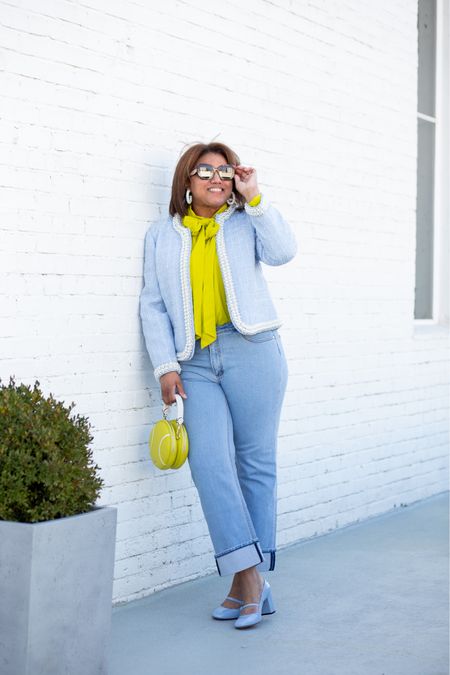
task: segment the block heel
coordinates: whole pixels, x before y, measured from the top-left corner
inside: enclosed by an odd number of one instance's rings
[[[275,613],[276,610],[272,595],[271,588],[269,588],[269,591],[267,596],[262,606],[262,614],[264,615],[271,614]]]
[[[246,603],[240,607],[239,616],[233,625],[238,629],[243,629],[254,625],[261,621],[263,614],[274,614],[275,608],[272,597],[270,585],[265,579],[264,581],[263,588],[261,593],[259,603]],[[257,608],[254,612],[247,614],[242,614],[242,610],[253,605]],[[262,611],[265,607],[268,611]]]

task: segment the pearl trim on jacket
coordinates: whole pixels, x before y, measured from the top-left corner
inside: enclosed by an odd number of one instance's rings
[[[157,381],[161,376],[167,373],[175,371],[180,374],[181,368],[178,362],[176,361],[174,362],[167,362],[162,364],[154,369],[154,376]]]
[[[184,321],[186,337],[186,342],[184,350],[176,354],[177,358],[182,361],[191,359],[195,349],[195,335],[192,296],[190,277],[190,257],[192,242],[192,236],[190,230],[182,225],[182,221],[179,214],[174,214],[172,221],[173,227],[178,231],[182,239],[182,248],[180,256],[180,270],[182,293]],[[223,223],[234,213],[236,207],[233,203],[227,210],[218,215],[216,219],[222,228]]]
[[[221,227],[216,235],[216,246],[226,294],[228,309],[232,322],[238,331],[245,335],[249,335],[266,330],[274,329],[281,326],[281,321],[277,320],[263,323],[248,325],[243,322],[240,314],[234,285],[225,244],[223,228]],[[223,214],[219,214],[216,220],[222,225],[225,218],[221,217],[227,215],[227,210]],[[264,200],[262,195],[260,204],[256,207],[250,207],[246,202],[245,211],[248,205],[250,209],[259,209]],[[267,202],[264,202],[264,210],[267,210]],[[262,215],[263,211],[259,213]]]
[[[231,206],[217,217],[219,228],[216,237],[216,249],[225,291],[230,319],[237,330],[244,335],[251,335],[267,330],[278,328],[282,323],[277,315],[259,264],[252,265],[252,250],[254,245],[255,261],[275,266],[284,264],[293,258],[297,251],[297,243],[292,229],[275,207],[270,206],[263,197],[256,208],[246,204],[243,212]],[[192,358],[195,347],[195,335],[192,292],[190,277],[190,257],[192,246],[192,237],[189,229],[183,227],[180,216],[174,216],[150,227],[147,231],[145,241],[144,271],[145,283],[140,296],[140,313],[145,341],[154,369],[155,378],[159,379],[169,371],[182,372],[182,363]],[[166,256],[170,255],[170,250],[177,250],[178,266],[175,270],[168,265],[158,268],[155,257],[158,248]],[[256,293],[254,297],[246,291],[248,282],[255,285]],[[156,274],[157,268],[162,276],[158,279]],[[232,223],[226,222],[230,215]]]
[[[224,239],[223,225],[236,209],[235,204],[231,204],[227,210],[217,215],[216,220],[220,226],[219,230],[216,235],[216,247],[225,289],[228,309],[232,322],[239,332],[246,335],[250,335],[265,330],[276,329],[282,324],[279,320],[249,325],[243,322],[240,314]],[[190,259],[192,236],[190,230],[182,225],[180,214],[174,214],[172,221],[173,227],[180,235],[182,239],[182,247],[180,257],[180,270],[184,319],[186,342],[184,350],[175,354],[180,361],[192,359],[195,348],[195,336],[190,274]],[[262,215],[267,209],[269,205],[262,193],[260,203],[252,208],[247,202],[244,208],[251,215]],[[160,366],[157,370],[175,371],[174,364],[167,363]]]
[[[252,216],[256,216],[263,215],[269,206],[269,202],[265,197],[263,193],[261,193],[261,197],[260,202],[256,206],[252,206],[247,202],[245,203],[244,208],[248,215]]]

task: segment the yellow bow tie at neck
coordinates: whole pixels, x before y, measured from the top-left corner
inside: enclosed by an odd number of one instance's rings
[[[183,225],[191,230],[192,236],[192,247],[190,265],[191,282],[193,298],[195,335],[197,339],[201,338],[201,349],[216,341],[216,315],[214,285],[214,272],[216,253],[216,245],[215,236],[221,225],[214,219],[217,214],[226,210],[228,205],[224,204],[211,218],[197,216],[189,205],[188,214],[183,217]]]

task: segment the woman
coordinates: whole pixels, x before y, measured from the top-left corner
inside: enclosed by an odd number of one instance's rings
[[[280,214],[259,191],[255,168],[240,165],[239,157],[225,144],[215,143],[195,144],[182,154],[175,170],[168,218],[149,228],[145,240],[144,286],[140,300],[140,313],[147,347],[164,403],[173,404],[176,392],[184,398],[184,419],[189,438],[188,461],[212,540],[219,576],[234,574],[229,597],[211,613],[215,619],[236,619],[235,628],[243,628],[259,622],[262,615],[275,612],[270,586],[260,572],[274,570],[276,546],[276,452],[278,425],[288,374],[284,350],[277,330],[280,324],[262,272],[261,263],[280,266],[293,258],[297,248],[293,232]]]

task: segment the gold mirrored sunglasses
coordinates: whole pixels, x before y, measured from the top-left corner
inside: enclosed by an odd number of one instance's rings
[[[216,172],[221,180],[232,180],[235,174],[235,170],[233,166],[229,164],[225,164],[218,167],[213,167],[212,165],[204,163],[199,163],[190,174],[191,176],[197,174],[198,178],[202,180],[211,180]]]

